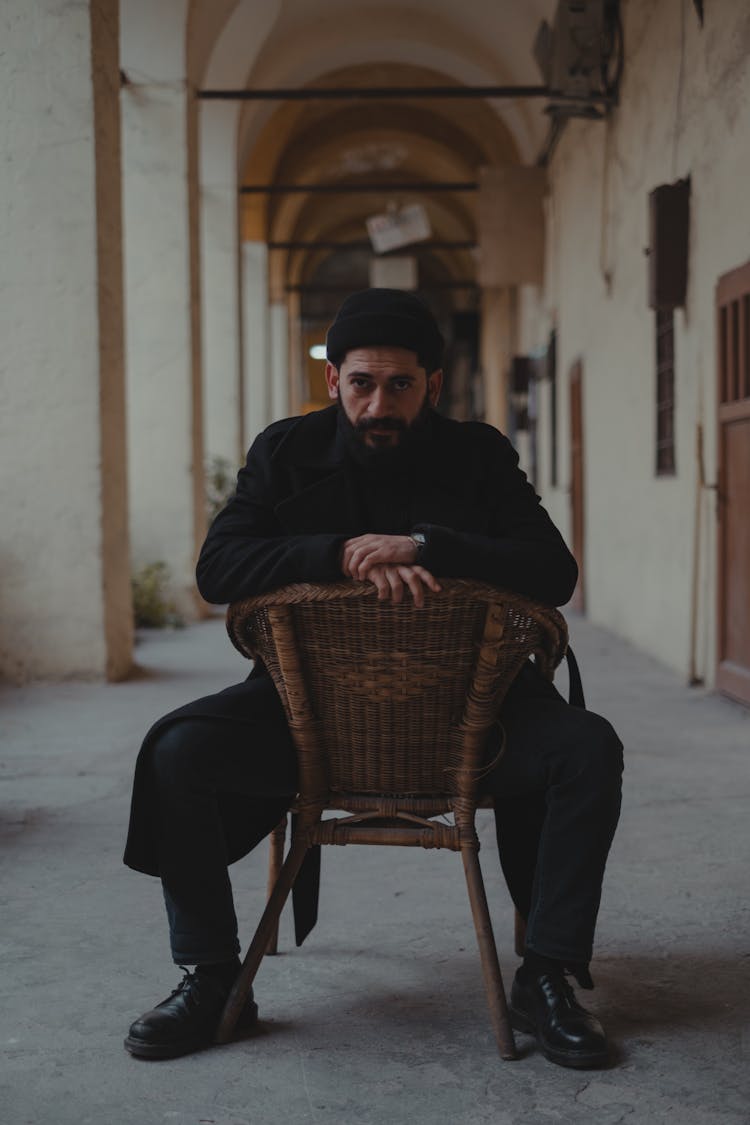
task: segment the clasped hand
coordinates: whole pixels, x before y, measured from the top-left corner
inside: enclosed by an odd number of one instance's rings
[[[346,541],[343,548],[341,566],[343,574],[358,581],[371,581],[377,588],[379,600],[390,600],[397,604],[403,600],[405,588],[410,591],[416,606],[424,606],[424,587],[438,593],[441,588],[436,578],[425,568],[416,563],[417,546],[409,536],[368,533]]]

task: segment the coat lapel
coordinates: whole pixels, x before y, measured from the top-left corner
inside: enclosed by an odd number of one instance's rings
[[[462,439],[463,433],[455,422],[434,413],[431,420],[431,440],[426,447],[427,455],[419,461],[413,496],[414,523],[440,525],[458,531],[483,532],[487,526],[487,514],[479,502],[477,473],[474,463],[474,452]]]
[[[337,426],[336,406],[303,417],[289,433],[274,455],[276,465],[287,472],[290,485],[289,493],[274,509],[282,528],[289,534],[311,534],[328,532],[354,534],[359,532],[362,520],[356,496],[344,468],[343,457],[336,439]]]
[[[274,455],[274,461],[288,473],[289,493],[274,509],[278,519],[287,534],[331,533],[357,535],[370,530],[350,474],[346,470],[343,452],[337,440],[336,407],[329,408],[304,417],[288,434]],[[431,422],[432,438],[425,446],[425,455],[419,458],[412,484],[411,507],[414,524],[431,523],[459,530],[479,532],[486,530],[487,515],[478,502],[472,451],[456,438],[462,433],[447,419],[434,415]]]
[[[290,534],[312,534],[329,532],[352,535],[360,532],[361,520],[358,516],[356,498],[342,468],[313,480],[314,473],[300,469],[298,474],[299,484],[294,493],[276,506],[275,513],[284,530]]]

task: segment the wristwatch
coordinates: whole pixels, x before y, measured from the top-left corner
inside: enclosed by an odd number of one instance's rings
[[[416,548],[416,557],[415,562],[419,562],[426,544],[425,534],[419,531],[411,532],[409,536],[414,543]]]

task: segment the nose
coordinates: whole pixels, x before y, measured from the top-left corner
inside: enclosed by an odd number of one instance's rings
[[[372,417],[377,418],[383,415],[387,414],[387,391],[381,387],[376,387],[373,390],[368,402],[367,410],[367,414]]]

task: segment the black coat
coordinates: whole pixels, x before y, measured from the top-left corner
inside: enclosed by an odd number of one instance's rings
[[[256,439],[238,476],[236,493],[211,526],[197,564],[197,587],[207,601],[221,605],[298,581],[341,581],[340,554],[344,539],[376,530],[403,533],[421,529],[427,538],[420,562],[438,577],[463,577],[487,581],[555,606],[569,601],[578,575],[575,561],[522,471],[510,442],[495,429],[479,422],[458,423],[432,412],[407,488],[394,484],[393,495],[386,495],[389,525],[374,528],[359,473],[351,470],[337,426],[337,408],[331,408],[274,424]],[[148,752],[154,736],[174,719],[201,716],[241,721],[247,713],[247,686],[240,683],[215,696],[196,701],[164,717],[149,731],[138,758],[125,863],[138,870],[158,875],[157,829],[148,773]],[[230,862],[245,854],[258,840],[242,830],[242,817],[227,797],[226,819],[236,825],[227,839]],[[513,688],[517,695],[557,693],[529,664]]]
[[[198,587],[205,600],[221,604],[264,592],[294,581],[340,581],[339,553],[344,539],[373,531],[337,431],[337,409],[333,407],[303,417],[275,423],[257,438],[238,477],[237,492],[213,523],[196,565]],[[485,423],[451,421],[433,412],[416,462],[408,502],[394,494],[392,527],[379,529],[403,534],[415,529],[425,531],[427,542],[420,562],[438,577],[475,578],[517,591],[554,606],[569,600],[577,578],[577,565],[518,464],[518,457],[507,439]]]

